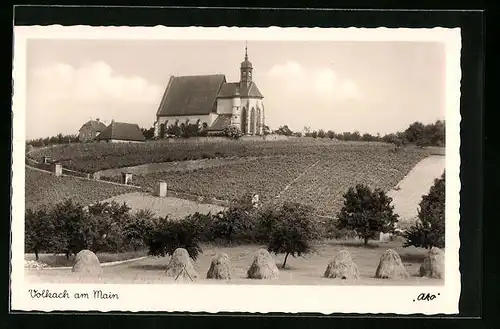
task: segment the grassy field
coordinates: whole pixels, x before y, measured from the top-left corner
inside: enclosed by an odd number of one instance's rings
[[[263,202],[278,202],[289,201],[300,202],[314,207],[320,215],[332,216],[341,208],[343,195],[349,187],[359,184],[366,184],[373,188],[380,188],[389,192],[417,163],[428,156],[427,152],[420,149],[404,150],[394,153],[389,146],[364,144],[352,146],[331,147],[315,153],[310,150],[306,153],[266,157],[228,165],[181,172],[159,172],[134,176],[134,183],[152,191],[160,180],[165,180],[170,190],[224,200],[231,200],[240,196],[246,192],[258,194]]]
[[[75,255],[72,255],[67,258],[66,255],[60,254],[56,255],[52,254],[39,254],[39,259],[38,261],[48,265],[50,267],[72,267],[74,263],[75,259]],[[97,256],[101,264],[126,260],[142,257],[147,255],[147,251],[129,251],[131,252],[117,253],[98,253]],[[33,261],[36,259],[35,254],[30,253],[26,253],[24,259],[27,261]]]
[[[362,246],[359,241],[326,241],[316,246],[316,253],[297,258],[288,257],[287,267],[282,270],[283,255],[273,256],[280,270],[279,280],[275,281],[257,280],[246,279],[246,272],[252,261],[253,254],[260,246],[217,247],[211,246],[203,246],[203,252],[194,263],[195,268],[200,277],[194,283],[203,284],[220,284],[225,282],[204,279],[212,258],[219,252],[225,253],[230,257],[231,265],[233,270],[231,283],[238,284],[279,284],[304,285],[442,285],[445,281],[435,279],[421,278],[417,276],[418,270],[426,254],[426,250],[411,247],[403,249],[401,241],[393,241],[386,243],[375,242],[367,247]],[[59,283],[71,283],[88,282],[117,284],[138,283],[174,283],[172,279],[165,276],[165,269],[170,257],[148,257],[144,259],[115,266],[103,267],[103,274],[100,278],[90,279],[83,279],[76,276],[69,270],[62,269],[46,270],[25,269],[26,279],[30,282]],[[348,281],[322,278],[328,263],[338,250],[346,250],[350,253],[360,272],[360,280]],[[399,254],[410,275],[410,279],[402,280],[375,279],[374,276],[381,254],[389,248],[394,248]]]
[[[316,139],[299,138],[281,141],[219,141],[199,143],[186,141],[185,143],[168,143],[159,141],[135,144],[121,143],[114,144],[100,143],[69,144],[58,147],[37,149],[29,155],[38,160],[42,160],[43,156],[49,156],[61,162],[65,168],[85,172],[93,172],[113,168],[119,168],[150,163],[233,157],[256,157],[299,154],[303,155],[312,154],[322,154],[337,150],[363,148],[367,145],[371,148],[381,148],[388,149],[394,147],[390,144],[371,142],[340,142],[327,139]]]
[[[71,199],[76,202],[86,205],[100,201],[114,196],[133,191],[137,192],[137,188],[121,186],[95,181],[64,176],[57,177],[49,173],[43,172],[26,167],[25,170],[25,202],[26,208],[34,209],[44,206],[50,206],[66,199]]]

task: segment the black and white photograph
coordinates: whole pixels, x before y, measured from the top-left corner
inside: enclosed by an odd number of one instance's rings
[[[460,292],[459,251],[460,135],[460,29],[261,28],[33,26],[15,27],[13,119],[12,272],[12,307],[21,310],[66,310],[299,312],[369,312],[444,314],[457,312]],[[380,301],[379,296],[401,296],[397,298]]]

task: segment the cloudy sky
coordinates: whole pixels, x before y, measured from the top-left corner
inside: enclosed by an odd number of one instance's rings
[[[306,126],[315,129],[333,130],[337,132],[354,131],[385,134],[405,129],[407,125],[415,121],[430,123],[445,117],[445,44],[426,42],[410,42],[250,41],[248,45],[249,58],[254,68],[253,78],[264,96],[267,123],[272,129],[287,123],[292,130],[301,130]],[[27,83],[26,134],[28,139],[58,134],[76,134],[81,125],[91,118],[98,118],[108,124],[111,120],[136,123],[143,127],[151,127],[165,87],[170,75],[224,74],[229,82],[239,80],[239,66],[244,56],[245,41],[107,40],[31,40],[27,44]]]

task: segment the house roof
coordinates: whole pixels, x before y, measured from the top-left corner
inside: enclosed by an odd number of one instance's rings
[[[116,140],[139,141],[144,141],[145,137],[137,124],[126,123],[116,122],[112,122],[103,132],[96,137],[96,139],[101,140],[109,140],[111,139]]]
[[[263,98],[263,96],[254,82],[251,82],[248,88],[244,83],[241,87],[239,82],[233,82],[229,83],[224,83],[217,97],[222,98],[233,98],[237,91],[241,97],[250,97]]]
[[[216,98],[222,86],[226,81],[225,76],[221,74],[214,75],[181,76],[177,77],[171,76],[168,84],[157,112],[157,116],[175,116],[198,115],[205,115],[216,111]]]
[[[95,120],[90,120],[84,124],[80,129],[80,130],[87,126],[89,126],[94,130],[97,132],[101,132],[105,130],[106,129],[106,125],[99,121]]]
[[[223,129],[230,125],[231,121],[231,114],[220,114],[213,123],[207,130],[210,131],[216,131],[225,130]]]

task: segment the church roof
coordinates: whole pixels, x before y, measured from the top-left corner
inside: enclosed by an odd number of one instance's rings
[[[207,130],[210,131],[216,131],[225,130],[223,129],[230,125],[231,121],[231,114],[220,114],[213,123]]]
[[[263,98],[263,96],[260,92],[257,86],[254,82],[251,82],[248,89],[244,83],[240,88],[240,82],[232,82],[230,83],[224,83],[217,97],[222,98],[232,98],[235,94],[238,89],[240,97],[250,97]]]
[[[221,88],[226,81],[225,76],[221,74],[205,75],[171,77],[168,84],[157,112],[157,116],[175,116],[198,115],[205,115],[215,111],[216,103],[216,98]]]
[[[111,140],[111,139],[115,140],[138,141],[144,141],[145,137],[137,124],[126,123],[116,122],[112,122],[103,132],[96,137],[97,140]]]

